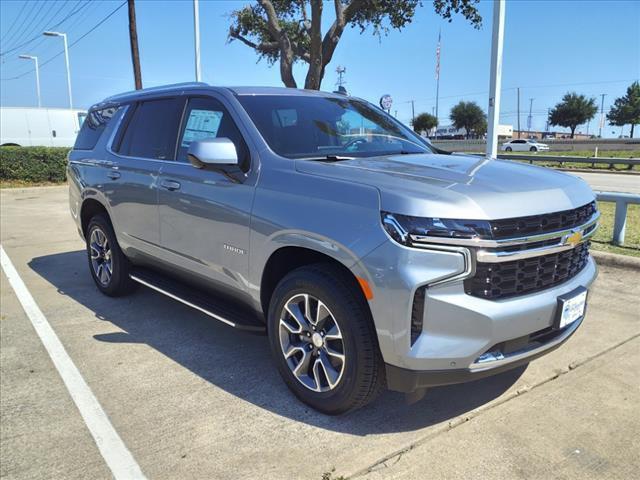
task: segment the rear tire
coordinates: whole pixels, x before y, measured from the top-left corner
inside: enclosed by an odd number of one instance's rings
[[[136,285],[129,276],[131,266],[129,261],[123,253],[119,246],[110,221],[106,215],[98,214],[91,218],[87,228],[86,239],[86,247],[90,272],[97,287],[104,294],[110,296],[119,296],[127,294],[133,291]]]
[[[291,391],[303,402],[315,409],[326,414],[335,415],[359,408],[374,400],[385,385],[384,369],[370,312],[363,295],[347,273],[335,266],[328,264],[317,264],[299,268],[286,275],[277,286],[271,299],[268,316],[269,340],[273,357],[281,376]]]

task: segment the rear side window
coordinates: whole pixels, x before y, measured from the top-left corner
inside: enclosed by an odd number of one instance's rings
[[[104,130],[116,111],[118,107],[113,106],[107,108],[90,110],[81,124],[82,125],[74,146],[74,149],[81,150],[92,150],[95,146]]]
[[[181,116],[182,101],[172,98],[170,99],[151,100],[138,103],[127,125],[118,148],[118,153],[128,156],[164,160],[173,160],[174,156],[175,144]]]

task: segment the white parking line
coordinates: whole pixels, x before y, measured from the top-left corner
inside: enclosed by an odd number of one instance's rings
[[[144,479],[145,477],[137,463],[110,422],[108,417],[82,376],[20,277],[2,246],[0,244],[0,255],[1,265],[15,293],[66,386],[101,454],[116,480]]]

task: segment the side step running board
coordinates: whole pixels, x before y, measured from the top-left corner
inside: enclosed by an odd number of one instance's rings
[[[208,293],[187,286],[161,274],[147,269],[137,268],[130,274],[130,278],[134,281],[182,303],[236,329],[257,333],[266,333],[266,326],[250,308],[238,305]]]

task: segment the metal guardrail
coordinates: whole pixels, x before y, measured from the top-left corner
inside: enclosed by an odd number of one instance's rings
[[[616,204],[614,219],[613,238],[613,243],[620,246],[624,244],[627,216],[628,204],[640,204],[640,194],[595,191],[598,201],[615,202]]]
[[[614,165],[627,165],[629,170],[634,166],[640,166],[640,158],[630,157],[631,158],[611,157],[588,157],[566,156],[543,155],[533,154],[529,155],[523,154],[497,154],[498,159],[528,161],[531,165],[535,162],[557,162],[561,165],[564,163],[581,163],[594,165],[597,164],[608,164],[612,169]],[[468,155],[481,156],[485,156],[485,153],[461,152],[452,152],[455,153],[460,153]]]
[[[596,164],[609,164],[611,168],[614,165],[627,165],[630,169],[636,165],[640,165],[640,158],[601,157],[588,157],[566,156],[542,155],[502,154],[498,154],[498,158],[502,159],[528,161],[529,163],[540,162],[557,162],[561,165],[564,163],[579,163],[590,164],[593,166]]]

